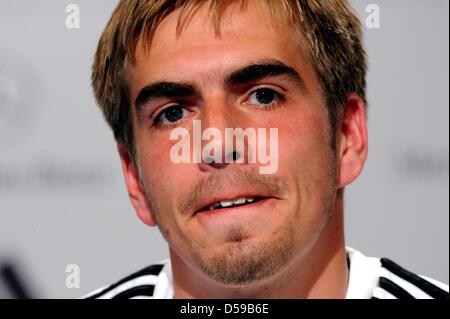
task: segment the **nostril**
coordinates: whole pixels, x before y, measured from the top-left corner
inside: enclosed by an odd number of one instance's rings
[[[205,163],[210,165],[215,164],[215,162],[213,158],[209,156],[207,156],[207,158],[206,156],[204,160],[205,162]]]
[[[236,151],[233,152],[229,154],[229,158],[230,158],[234,161],[238,160],[240,157],[240,153]]]

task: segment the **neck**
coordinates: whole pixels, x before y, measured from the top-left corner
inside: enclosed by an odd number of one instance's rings
[[[343,215],[343,202],[341,193],[336,200],[334,211],[329,221],[322,231],[317,239],[307,251],[293,261],[277,274],[257,284],[247,286],[231,287],[220,285],[184,262],[171,248],[170,253],[174,284],[174,298],[181,298],[345,298],[348,281],[348,272],[344,238]]]

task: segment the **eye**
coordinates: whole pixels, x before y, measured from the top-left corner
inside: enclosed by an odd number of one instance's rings
[[[158,114],[153,122],[157,125],[163,125],[161,126],[173,124],[179,121],[185,117],[186,115],[190,113],[190,112],[186,110],[186,109],[179,105],[174,105],[165,109]]]
[[[252,93],[250,95],[247,103],[256,105],[269,106],[273,105],[275,103],[279,102],[282,98],[280,94],[273,90],[268,88],[261,88],[256,90]]]

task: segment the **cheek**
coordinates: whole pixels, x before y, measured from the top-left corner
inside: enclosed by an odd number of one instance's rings
[[[293,223],[297,228],[302,230],[298,235],[298,240],[302,242],[308,241],[316,235],[327,219],[331,197],[333,193],[333,182],[331,149],[328,140],[328,124],[320,117],[311,117],[299,119],[296,123],[279,127],[279,176],[290,182],[289,209],[293,211]]]
[[[182,227],[182,220],[176,212],[179,208],[177,205],[182,194],[186,193],[194,178],[191,164],[177,164],[172,161],[170,157],[170,152],[171,148],[175,142],[168,138],[163,142],[156,143],[148,141],[139,145],[139,159],[142,177],[144,181],[150,208],[152,212],[157,220],[160,230],[168,241],[180,245],[187,240],[183,234]]]
[[[332,160],[330,147],[328,141],[328,131],[327,120],[319,116],[303,115],[303,117],[297,117],[297,121],[285,120],[287,124],[279,127],[279,175],[292,182],[293,199],[290,203],[296,207],[294,209],[304,216],[308,215],[313,219],[320,215],[320,211],[323,211],[322,203],[327,202],[330,191],[330,185],[332,185]],[[308,218],[302,217],[303,222],[307,222]]]
[[[279,155],[280,169],[287,169],[298,174],[302,175],[317,171],[322,169],[322,165],[329,163],[330,155],[330,151],[328,143],[328,130],[322,118],[317,116],[310,116],[306,117],[298,117],[296,121],[285,119],[284,121],[285,125],[279,126]]]
[[[163,135],[152,138],[142,138],[138,146],[139,150],[139,159],[141,167],[145,174],[149,182],[151,182],[152,186],[157,186],[174,185],[173,182],[184,175],[179,173],[181,164],[176,164],[171,160],[170,155],[171,148],[178,141],[171,141],[168,133]]]
[[[139,162],[142,176],[144,180],[149,197],[159,209],[164,212],[172,211],[174,208],[174,204],[181,194],[185,193],[185,188],[192,184],[193,175],[192,164],[182,163],[175,163],[171,160],[170,153],[172,146],[178,141],[171,141],[168,134],[166,138],[159,138],[157,143],[155,140],[151,141],[141,142],[139,146]],[[165,213],[164,215],[173,215]]]

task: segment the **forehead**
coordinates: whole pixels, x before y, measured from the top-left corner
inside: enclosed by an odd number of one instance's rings
[[[236,3],[230,4],[221,15],[219,33],[216,32],[211,19],[208,5],[204,4],[197,7],[187,17],[183,24],[181,33],[177,36],[177,28],[179,12],[175,11],[166,16],[157,27],[148,46],[144,47],[142,41],[138,42],[136,49],[135,64],[130,68],[131,82],[131,95],[135,96],[140,88],[149,82],[164,80],[191,81],[195,80],[204,81],[200,85],[212,83],[231,68],[266,59],[276,59],[297,68],[305,67],[305,61],[302,57],[299,38],[291,25],[281,19],[274,20],[262,1],[251,1],[244,7]]]

